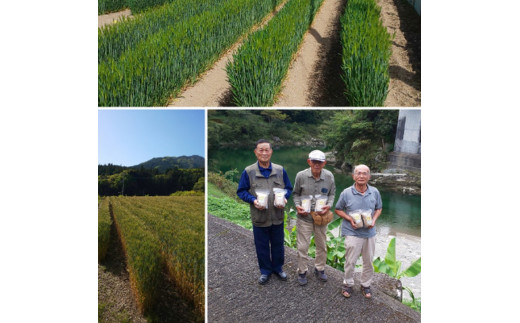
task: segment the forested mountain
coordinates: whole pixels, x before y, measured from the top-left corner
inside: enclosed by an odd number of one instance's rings
[[[159,173],[164,174],[169,169],[182,169],[205,168],[205,161],[203,157],[196,155],[191,156],[169,157],[159,157],[153,158],[147,161],[134,166],[121,166],[110,164],[102,165],[98,165],[98,175],[110,175],[119,173],[126,169],[139,169],[143,168],[149,170],[154,170],[155,174]]]
[[[168,169],[173,169],[177,168],[181,169],[204,168],[205,164],[204,158],[197,155],[190,156],[170,157],[163,157],[153,158],[145,162],[138,164],[132,168],[140,168],[141,166],[147,169],[152,169],[156,168],[160,173],[164,173]]]

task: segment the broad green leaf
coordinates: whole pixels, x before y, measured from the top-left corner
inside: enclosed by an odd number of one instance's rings
[[[399,274],[398,279],[401,277],[414,277],[420,273],[421,271],[421,257],[418,259],[413,263],[406,270]]]
[[[328,224],[328,230],[332,231],[333,230],[340,226],[341,224],[341,222],[342,218],[337,218],[337,219]]]
[[[397,274],[397,270],[396,255],[395,246],[396,240],[394,236],[390,242],[387,249],[387,253],[385,257],[385,263],[392,269],[394,274],[390,276],[395,277]]]

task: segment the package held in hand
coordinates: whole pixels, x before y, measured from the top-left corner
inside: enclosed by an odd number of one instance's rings
[[[349,214],[353,219],[355,223],[357,229],[358,228],[363,227],[362,217],[361,212],[361,210],[356,210]]]
[[[266,209],[268,208],[268,204],[269,190],[265,190],[259,189],[260,190],[256,190],[257,199],[258,203],[259,206],[264,208]]]
[[[274,206],[277,207],[284,207],[286,203],[285,196],[285,195],[287,192],[287,190],[286,189],[278,188],[273,188],[274,196]]]
[[[327,196],[323,195],[316,195],[315,197],[316,201],[315,210],[317,212],[322,212],[323,209],[326,205],[328,198]]]
[[[312,196],[302,196],[301,199],[301,206],[304,210],[305,213],[309,213],[311,210],[311,208]]]
[[[363,210],[361,213],[362,219],[363,217],[364,227],[367,228],[372,225],[373,221],[372,216],[372,211],[370,210]]]

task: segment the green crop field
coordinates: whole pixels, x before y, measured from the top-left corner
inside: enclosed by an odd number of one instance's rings
[[[146,313],[157,301],[155,292],[161,283],[161,277],[164,272],[174,281],[180,295],[191,302],[202,318],[204,317],[204,239],[205,235],[204,196],[184,196],[128,197],[121,196],[105,198],[108,203],[101,203],[100,214],[105,204],[109,205],[118,236],[121,241],[127,262],[131,286],[137,300],[140,310]]]
[[[98,29],[98,106],[159,106],[166,105],[169,99],[176,96],[184,85],[194,82],[199,75],[212,66],[222,53],[231,46],[255,24],[260,22],[281,0],[177,0],[159,7],[147,10],[131,19],[123,19],[118,22]]]
[[[341,27],[340,34],[342,46],[342,76],[345,83],[345,94],[350,106],[383,106],[388,92],[389,78],[389,62],[391,54],[391,37],[380,21],[380,9],[375,0],[349,0],[344,13],[341,17]]]
[[[288,71],[291,60],[297,51],[305,33],[308,29],[313,19],[323,0],[289,0],[276,16],[270,21],[266,27],[256,32],[248,38],[247,42],[241,46],[237,53],[233,57],[233,62],[227,65],[227,72],[232,90],[234,103],[238,106],[269,106],[273,104],[275,97],[281,89],[281,84]]]
[[[275,102],[291,63],[299,50],[304,36],[324,0],[126,0],[126,4],[131,8],[133,17],[122,19],[98,29],[98,107],[146,107],[167,105],[187,86],[191,85],[240,39],[245,39],[225,68],[231,88],[231,103],[237,106],[272,106]],[[341,66],[337,66],[336,75],[340,75],[344,82],[344,92],[348,106],[383,106],[388,93],[389,79],[389,61],[391,53],[391,37],[381,22],[380,9],[375,0],[349,0],[341,17],[339,35],[341,46]],[[253,27],[266,19],[271,12],[275,13],[271,20],[254,32]],[[274,9],[283,3],[283,7],[276,13]]]

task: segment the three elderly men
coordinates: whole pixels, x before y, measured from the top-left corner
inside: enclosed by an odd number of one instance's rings
[[[287,274],[283,271],[284,257],[284,232],[283,228],[285,203],[292,193],[297,212],[298,283],[303,286],[307,284],[307,255],[312,233],[314,233],[316,249],[316,256],[314,273],[319,280],[325,282],[328,278],[325,272],[327,253],[326,237],[327,227],[333,216],[331,209],[334,202],[336,188],[333,173],[323,168],[326,164],[325,154],[317,149],[309,154],[307,161],[309,168],[301,171],[296,176],[294,190],[284,168],[280,165],[271,162],[272,148],[268,141],[261,139],[256,144],[254,151],[258,161],[244,169],[239,182],[237,194],[241,199],[250,204],[251,215],[256,252],[261,275],[258,282],[264,285],[273,273],[283,280],[287,280]],[[370,169],[365,165],[359,165],[354,168],[353,177],[355,183],[342,192],[335,206],[335,213],[343,219],[341,232],[345,239],[346,249],[342,295],[347,298],[351,296],[354,283],[354,266],[361,253],[363,260],[363,270],[361,278],[361,291],[366,298],[370,298],[372,294],[370,287],[374,271],[372,263],[375,249],[375,224],[382,211],[382,203],[379,191],[367,183],[370,178]],[[285,189],[284,204],[275,206],[273,188]],[[268,196],[266,205],[261,203],[260,192],[267,192]],[[360,222],[360,214],[364,215]]]

